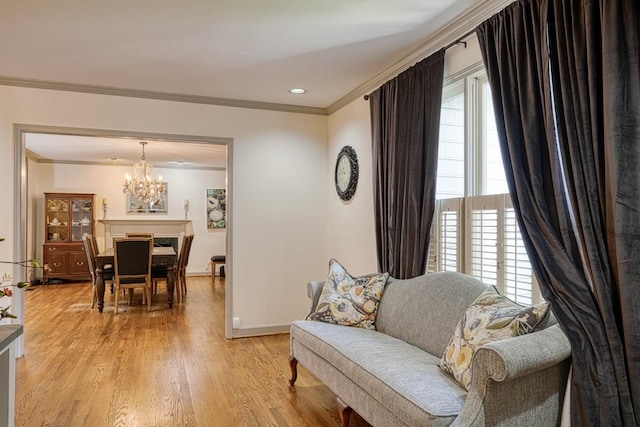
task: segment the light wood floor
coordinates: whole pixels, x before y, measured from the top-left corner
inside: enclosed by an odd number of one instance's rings
[[[189,292],[185,302],[168,309],[163,283],[154,299],[151,313],[142,306],[139,292],[132,306],[121,300],[120,314],[113,316],[113,296],[106,291],[104,314],[90,309],[91,285],[78,283],[32,287],[26,294],[25,355],[17,361],[16,426],[81,427],[103,426],[144,427],[167,426],[340,426],[334,394],[301,366],[295,389],[288,386],[290,372],[288,362],[289,336],[284,335],[228,340],[224,336],[224,279],[216,278],[215,284],[207,277],[188,277]],[[359,427],[368,425],[356,416],[351,425]]]

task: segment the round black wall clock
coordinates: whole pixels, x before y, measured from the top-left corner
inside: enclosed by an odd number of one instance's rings
[[[358,177],[358,162],[355,150],[350,146],[344,146],[341,150],[337,157],[334,179],[335,177],[335,185],[338,196],[344,201],[350,200],[353,196],[357,187]]]

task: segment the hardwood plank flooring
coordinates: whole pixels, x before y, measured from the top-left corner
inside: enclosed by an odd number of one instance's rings
[[[119,315],[113,315],[113,296],[106,291],[104,313],[90,309],[91,283],[36,286],[26,292],[25,355],[16,362],[16,426],[64,427],[69,426],[106,426],[141,427],[170,426],[294,426],[332,427],[340,425],[334,394],[300,365],[296,388],[289,387],[289,338],[287,334],[231,340],[224,338],[224,279],[216,278],[215,283],[208,277],[188,277],[189,291],[184,303],[168,308],[163,283],[159,284],[150,312],[141,303],[141,293],[137,294],[133,305],[128,306],[125,298],[121,301]],[[360,417],[354,416],[352,427],[368,426]]]

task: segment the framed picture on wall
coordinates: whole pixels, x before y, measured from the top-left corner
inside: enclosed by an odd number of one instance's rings
[[[226,189],[207,189],[207,229],[218,229],[226,227]]]
[[[127,214],[148,214],[153,213],[164,214],[168,214],[168,184],[165,183],[165,188],[167,188],[167,192],[163,195],[162,199],[155,202],[146,202],[138,200],[136,197],[128,193],[126,195],[126,208]]]

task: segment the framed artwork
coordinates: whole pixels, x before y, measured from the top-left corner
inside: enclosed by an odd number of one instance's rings
[[[166,191],[162,198],[156,202],[144,202],[139,200],[134,196],[129,193],[126,194],[126,210],[127,214],[149,214],[151,213],[168,214],[168,185],[166,182],[165,184]]]
[[[207,189],[207,229],[218,229],[226,227],[226,189]]]

